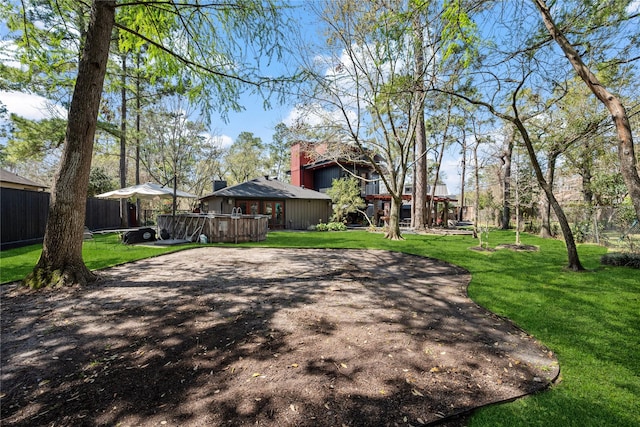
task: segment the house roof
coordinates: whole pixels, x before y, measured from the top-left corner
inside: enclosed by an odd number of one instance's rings
[[[20,176],[4,169],[0,169],[0,182],[4,182],[21,186],[42,189],[48,188],[48,186],[44,185],[28,179]]]
[[[227,197],[240,198],[263,199],[303,199],[332,200],[329,196],[323,193],[285,183],[276,179],[270,179],[266,177],[261,177],[253,180],[218,190],[208,195],[202,197],[200,200],[213,197]]]

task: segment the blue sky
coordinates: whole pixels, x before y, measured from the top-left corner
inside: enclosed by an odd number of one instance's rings
[[[226,124],[219,115],[210,117],[211,122],[210,131],[213,135],[220,136],[225,145],[230,145],[241,132],[250,132],[261,138],[264,143],[271,142],[274,128],[277,124],[286,120],[293,108],[292,105],[279,105],[273,101],[271,109],[263,109],[263,100],[258,96],[247,93],[242,95],[240,103],[246,109],[241,112],[230,112]],[[39,119],[49,116],[45,106],[45,100],[35,95],[13,92],[0,92],[0,100],[7,108],[10,113],[14,113],[30,119]],[[315,33],[313,19],[306,6],[312,3],[308,0],[290,0],[290,4],[295,7],[291,13],[302,30],[305,37],[312,37]],[[277,64],[266,72],[282,73]],[[0,23],[0,34],[7,34],[7,29],[4,23]],[[6,64],[11,65],[11,61],[6,58],[0,58]],[[15,66],[20,66],[16,62]]]
[[[264,110],[262,98],[245,93],[239,102],[244,106],[245,110],[241,112],[230,112],[226,123],[218,116],[211,117],[210,133],[221,137],[222,142],[226,145],[230,145],[241,132],[251,132],[265,143],[271,142],[275,126],[281,122],[289,124],[288,120],[294,110],[294,105],[279,105],[274,102],[271,109]],[[43,118],[47,113],[41,98],[26,94],[0,92],[0,101],[6,105],[9,111],[31,119]],[[317,27],[312,14],[307,7],[316,4],[313,0],[292,0],[291,3],[298,8],[293,12],[304,37],[311,41],[316,37]],[[452,152],[445,157],[442,169],[450,192],[455,194],[459,189],[459,154]],[[635,11],[640,10],[640,0],[635,0],[628,9]],[[0,22],[0,34],[6,32],[4,25]]]
[[[224,122],[220,116],[210,116],[210,135],[219,136],[224,146],[230,145],[241,132],[249,132],[260,138],[265,143],[271,142],[275,126],[279,123],[291,124],[289,120],[294,109],[294,105],[279,105],[274,101],[271,109],[263,109],[263,101],[260,97],[246,93],[241,98],[240,103],[244,106],[245,110],[241,112],[228,112],[228,121]],[[42,100],[32,95],[0,92],[0,101],[4,103],[11,112],[33,119],[44,117],[47,113]],[[292,12],[303,35],[310,43],[317,38],[318,27],[314,20],[314,15],[309,11],[309,7],[318,4],[310,0],[291,0],[292,5],[298,7]],[[441,169],[450,193],[458,193],[460,185],[459,167],[460,163],[460,155],[452,150],[445,158]],[[278,73],[279,68],[275,66],[270,72]],[[0,33],[4,26],[0,23]]]
[[[220,136],[225,145],[230,145],[241,132],[250,132],[261,138],[264,143],[271,142],[275,126],[279,123],[285,121],[293,109],[293,105],[280,105],[274,101],[270,109],[263,109],[263,100],[258,96],[247,93],[242,95],[240,103],[246,109],[241,112],[230,112],[226,124],[219,115],[210,117],[211,122],[210,131],[212,135]],[[0,101],[7,107],[8,111],[30,119],[39,119],[49,116],[45,106],[45,100],[37,96],[18,92],[0,92]],[[295,7],[292,12],[305,37],[312,37],[315,32],[312,16],[306,8],[310,4],[308,0],[293,0],[289,2]],[[7,34],[7,29],[4,24],[0,22],[0,34]],[[277,65],[266,71],[282,74]],[[0,58],[5,63],[10,65],[11,60],[6,58]]]
[[[270,109],[264,109],[263,100],[258,96],[247,92],[241,96],[240,104],[245,108],[242,112],[228,112],[228,119],[225,123],[219,115],[210,117],[210,123],[209,134],[220,138],[220,143],[225,147],[231,145],[241,132],[249,132],[261,139],[263,143],[271,143],[275,126],[279,123],[291,124],[290,120],[295,109],[293,104],[279,105],[274,99]],[[0,101],[6,105],[9,111],[31,119],[38,119],[47,116],[44,100],[36,96],[25,94],[0,92]],[[308,46],[318,39],[318,27],[313,13],[309,10],[310,6],[319,5],[313,0],[291,0],[290,2],[295,8],[292,13],[301,32],[301,36],[306,39]],[[460,186],[460,178],[459,174],[460,164],[459,154],[452,152],[445,156],[441,170],[441,177],[447,185],[450,193],[458,193]],[[281,69],[276,63],[268,72],[279,74]],[[0,32],[6,32],[4,25],[0,24]]]

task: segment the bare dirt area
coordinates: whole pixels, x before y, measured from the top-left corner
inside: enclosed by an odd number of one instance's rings
[[[102,280],[89,287],[32,293],[9,285],[2,288],[1,425],[8,426],[394,426],[422,425],[435,422],[464,423],[449,417],[488,403],[509,399],[544,388],[557,376],[559,369],[554,355],[512,324],[479,307],[465,296],[469,275],[459,268],[431,259],[383,251],[219,248],[196,248],[101,271]]]

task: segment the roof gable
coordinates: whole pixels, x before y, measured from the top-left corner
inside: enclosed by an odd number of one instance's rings
[[[251,198],[256,199],[307,199],[332,200],[329,196],[323,193],[312,190],[299,187],[274,179],[270,179],[265,177],[262,177],[229,187],[223,188],[201,198],[202,199],[214,197]]]
[[[42,189],[49,188],[45,185],[41,184],[20,176],[9,171],[4,169],[0,169],[0,182],[5,182],[15,184]]]

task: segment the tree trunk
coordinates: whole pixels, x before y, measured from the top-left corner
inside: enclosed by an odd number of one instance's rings
[[[136,59],[137,59],[136,68],[136,115],[135,122],[136,126],[135,143],[135,184],[140,185],[140,141],[141,119],[141,96],[140,89],[141,91],[140,72],[140,53],[138,53]],[[136,199],[136,216],[137,224],[141,226],[141,203],[139,198]]]
[[[460,192],[459,209],[457,221],[463,222],[463,214],[465,206],[465,192],[466,170],[466,134],[463,127],[463,136],[461,144],[462,145],[461,154],[462,152],[461,165],[461,173]]]
[[[430,219],[430,225],[437,225],[437,202],[435,202],[435,194],[437,185],[439,178],[440,167],[441,167],[443,156],[445,150],[446,140],[443,140],[442,146],[437,160],[433,186],[432,185],[428,209],[430,213],[434,211],[433,218]],[[445,133],[445,139],[446,137],[446,131]]]
[[[417,146],[416,173],[415,180],[416,184],[415,191],[414,208],[415,216],[413,225],[417,229],[424,230],[427,219],[427,179],[426,132],[424,120],[420,120],[417,124],[416,129],[416,142]],[[421,104],[424,106],[424,102]]]
[[[562,50],[577,73],[591,91],[605,106],[611,114],[618,136],[618,155],[620,163],[621,172],[629,193],[636,214],[636,218],[640,220],[640,175],[637,168],[637,160],[635,154],[631,126],[625,109],[619,98],[610,93],[584,63],[579,54],[555,24],[545,0],[532,0],[541,13],[543,21],[550,34]]]
[[[402,204],[402,197],[392,196],[390,209],[389,216],[388,229],[385,235],[385,239],[396,240],[404,240],[401,236],[399,224],[399,217],[400,211]]]
[[[519,186],[519,169],[518,158],[516,158],[515,185],[515,204],[516,224],[515,229],[516,239],[515,244],[519,246],[521,243],[520,235],[521,215],[520,209]]]
[[[416,202],[417,204],[416,191],[417,186],[416,179],[417,175],[416,166],[416,160],[417,162],[416,153],[416,143],[414,139],[412,154],[412,182],[411,201],[412,199],[411,208],[411,227],[415,228],[416,224]]]
[[[65,145],[52,191],[48,217],[41,256],[32,273],[26,277],[24,283],[33,288],[79,284],[85,284],[96,279],[95,275],[87,269],[82,258],[83,233],[85,217],[86,201],[96,124],[109,52],[109,47],[115,16],[115,0],[95,0],[92,5],[90,21],[82,56],[79,63],[77,79],[69,111]]]
[[[568,264],[567,268],[576,271],[581,271],[585,269],[580,262],[574,237],[570,226],[561,206],[555,197],[551,187],[544,177],[541,167],[537,159],[533,144],[529,137],[528,133],[521,120],[516,117],[512,122],[516,125],[522,136],[532,165],[534,169],[538,182],[544,191],[559,222],[563,235],[567,249],[568,259]]]
[[[126,81],[127,69],[126,54],[121,54],[122,64],[121,89],[121,122],[120,145],[119,178],[120,176],[120,187],[123,188],[127,186],[126,181],[127,174],[126,151],[126,119],[127,121]],[[121,219],[121,226],[125,228],[129,226],[128,203],[126,199],[120,199]]]
[[[474,238],[479,238],[479,247],[482,247],[482,239],[481,234],[479,228],[479,221],[480,199],[480,177],[478,159],[478,155],[479,141],[476,137],[473,150],[474,172],[475,189],[474,204],[474,213],[473,230],[473,234]]]
[[[427,220],[426,204],[427,194],[427,141],[425,124],[424,119],[424,101],[425,97],[424,82],[424,63],[423,44],[424,38],[423,31],[423,27],[419,13],[415,13],[413,22],[415,58],[416,91],[414,95],[414,107],[417,120],[415,134],[415,142],[417,155],[415,161],[415,186],[414,190],[415,196],[413,203],[414,216],[412,219],[414,228],[424,231]]]
[[[432,211],[437,210],[435,199],[435,193],[439,178],[439,174],[446,145],[448,136],[448,132],[451,118],[451,112],[453,104],[453,98],[451,98],[449,104],[447,114],[447,118],[445,124],[442,141],[442,145],[436,163],[436,169],[430,196],[429,201],[428,207],[429,227],[437,223],[437,215],[432,215]]]
[[[510,227],[510,221],[511,211],[510,207],[511,189],[512,156],[513,152],[515,135],[514,134],[515,130],[513,130],[507,138],[502,156],[503,164],[502,185],[503,183],[503,200],[501,226],[502,230],[508,230]]]
[[[583,200],[588,206],[592,206],[593,204],[594,195],[592,187],[592,179],[591,170],[585,168],[581,174],[582,180],[582,184]]]
[[[540,238],[549,238],[553,237],[551,230],[551,205],[547,196],[545,197],[541,211],[541,221]],[[546,180],[549,186],[553,188],[555,176],[555,168],[557,159],[560,154],[558,151],[553,150],[548,153],[548,163]]]

